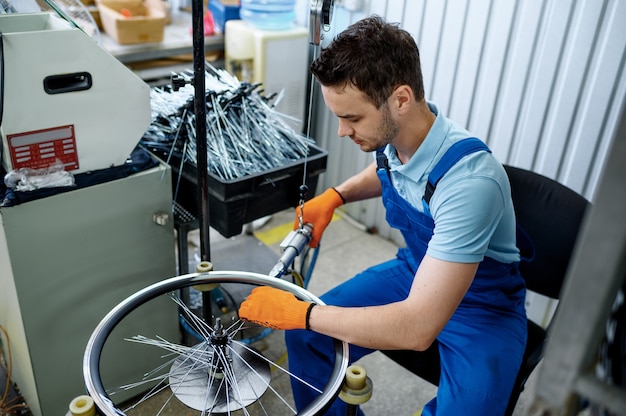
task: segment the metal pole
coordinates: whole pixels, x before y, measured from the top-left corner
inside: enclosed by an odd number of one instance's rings
[[[194,88],[194,101],[197,159],[196,163],[197,171],[198,200],[200,252],[202,262],[209,262],[210,258],[209,227],[210,229],[208,186],[207,136],[206,119],[205,57],[204,34],[204,0],[192,0],[192,21]],[[202,310],[203,319],[207,322],[212,322],[210,289],[202,292],[203,305]]]
[[[195,92],[194,101],[197,159],[197,179],[199,202],[199,230],[201,261],[210,261],[209,229],[210,225],[209,216],[208,183],[207,140],[206,117],[205,64],[204,23],[204,0],[192,0],[192,27],[193,49],[194,86]]]
[[[347,404],[346,415],[347,416],[357,416],[359,407],[360,406],[356,405],[349,404],[348,406]]]

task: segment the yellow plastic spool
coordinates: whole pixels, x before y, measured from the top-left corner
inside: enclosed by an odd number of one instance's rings
[[[365,368],[359,365],[352,365],[347,368],[344,384],[339,394],[340,399],[346,403],[352,405],[359,405],[365,403],[372,397],[373,387],[371,380],[367,375]]]
[[[213,264],[207,261],[203,261],[198,263],[196,267],[196,273],[207,273],[213,270]],[[209,284],[196,285],[192,287],[199,291],[209,291],[213,290],[219,286],[219,283],[207,283]]]
[[[96,410],[95,405],[93,400],[90,396],[86,395],[82,395],[76,397],[70,402],[69,409],[71,416],[96,416]]]

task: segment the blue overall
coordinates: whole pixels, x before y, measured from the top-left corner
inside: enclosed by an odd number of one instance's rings
[[[424,407],[422,415],[503,415],[522,359],[526,341],[525,287],[516,264],[505,264],[486,257],[480,264],[473,282],[458,308],[437,338],[441,370],[437,396]],[[382,184],[382,196],[388,223],[402,232],[407,247],[399,250],[396,258],[366,270],[320,297],[326,304],[346,307],[382,305],[403,300],[408,296],[414,276],[433,234],[434,222],[427,212],[420,212],[398,194],[392,185],[385,154],[381,151],[377,152],[378,176]],[[319,388],[328,380],[332,364],[333,350],[330,338],[311,331],[286,331],[285,335],[289,356],[290,371]],[[437,164],[429,176],[428,194],[433,193],[439,179],[463,156],[475,151],[488,150],[478,139],[466,139],[454,144]],[[298,381],[291,381],[297,408],[301,408],[312,400],[317,394]],[[374,351],[367,348],[350,345],[350,361],[353,362]],[[346,405],[338,398],[326,414],[340,416],[346,415]]]

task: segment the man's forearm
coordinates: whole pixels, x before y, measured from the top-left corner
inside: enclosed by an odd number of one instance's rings
[[[346,203],[358,201],[380,196],[382,191],[380,182],[376,174],[376,167],[374,162],[361,172],[351,177],[335,188],[341,195]]]

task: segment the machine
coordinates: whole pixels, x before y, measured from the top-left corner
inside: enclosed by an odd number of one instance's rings
[[[151,121],[149,86],[103,49],[86,33],[55,14],[44,12],[0,15],[0,100],[1,170],[10,171],[22,168],[43,169],[58,161],[77,178],[105,178],[97,183],[34,198],[22,203],[0,207],[0,325],[6,329],[12,349],[13,381],[17,384],[34,416],[66,414],[71,398],[85,391],[80,360],[90,333],[99,320],[118,302],[131,293],[175,273],[174,240],[170,168],[158,162],[119,176]],[[124,337],[135,335],[139,329],[150,332],[158,326],[160,336],[176,340],[179,334],[175,304],[163,302],[137,312],[128,324],[120,326],[119,341],[110,344],[102,357],[113,357],[103,369],[105,379],[123,381],[128,375],[143,371],[154,357],[142,351],[121,353],[119,347]]]
[[[43,169],[60,159],[66,170],[76,174],[122,165],[126,160],[151,122],[149,86],[140,79],[81,30],[55,14],[41,12],[37,13],[0,15],[0,32],[2,36],[0,70],[0,134],[2,138],[2,167],[7,171],[22,168]]]

